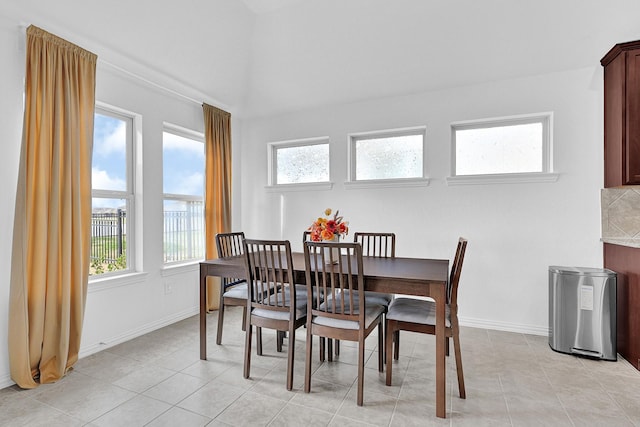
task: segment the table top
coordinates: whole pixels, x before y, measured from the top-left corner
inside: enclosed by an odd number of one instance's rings
[[[449,260],[443,259],[408,258],[399,257],[391,258],[363,257],[363,273],[366,289],[379,292],[429,296],[430,292],[425,285],[442,285],[447,284]],[[206,269],[211,274],[242,278],[246,275],[243,256],[206,260],[201,262],[201,269]],[[305,273],[305,265],[304,254],[300,252],[292,252],[293,269],[297,276]]]

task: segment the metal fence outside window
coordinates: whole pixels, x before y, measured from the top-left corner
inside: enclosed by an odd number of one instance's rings
[[[109,264],[116,263],[126,252],[126,210],[119,209],[113,212],[92,213],[91,230],[91,261],[103,262]]]

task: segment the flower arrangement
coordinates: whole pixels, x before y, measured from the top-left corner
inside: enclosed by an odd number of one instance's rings
[[[325,217],[320,217],[315,220],[308,230],[311,231],[310,237],[312,241],[332,240],[336,237],[348,235],[348,222],[344,221],[342,216],[339,216],[339,212],[337,209],[335,213],[331,218],[332,210],[333,209],[327,208],[324,212]]]

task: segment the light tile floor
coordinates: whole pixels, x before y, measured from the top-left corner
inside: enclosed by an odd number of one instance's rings
[[[454,359],[448,358],[447,387],[447,419],[435,418],[434,337],[403,332],[401,338],[401,359],[394,363],[393,385],[387,388],[383,374],[377,372],[377,339],[373,334],[367,341],[367,362],[364,407],[356,406],[356,347],[343,341],[339,360],[320,364],[315,350],[311,394],[303,393],[305,329],[299,329],[296,338],[296,360],[293,392],[285,390],[286,353],[275,352],[274,331],[264,330],[264,356],[252,356],[251,379],[242,378],[243,336],[240,330],[241,309],[231,308],[226,318],[223,345],[215,345],[216,315],[209,315],[208,361],[199,361],[197,316],[193,317],[82,359],[66,377],[55,384],[43,385],[33,390],[21,390],[15,386],[0,390],[0,426],[7,426],[249,426],[427,426],[431,425],[478,426],[640,426],[640,373],[622,358],[617,362],[596,361],[552,352],[545,337],[470,328],[462,328],[462,353],[467,391],[467,400],[458,398]]]

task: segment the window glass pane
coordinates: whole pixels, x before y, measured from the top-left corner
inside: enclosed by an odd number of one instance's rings
[[[276,152],[277,176],[277,184],[305,183],[316,182],[329,182],[329,144],[319,144],[277,148]]]
[[[356,157],[356,180],[415,178],[423,178],[423,134],[367,139],[357,139],[355,143]]]
[[[204,258],[204,235],[205,237],[203,203],[201,200],[195,201],[173,200],[164,200],[164,263],[171,262]]]
[[[94,119],[94,136],[92,160],[92,188],[95,190],[106,190],[127,191],[127,177],[126,173],[127,169],[127,121],[119,118],[95,113]]]
[[[127,204],[126,199],[106,198],[92,198],[92,204],[90,270],[90,275],[95,275],[113,271],[123,270],[127,269]]]
[[[204,144],[200,141],[173,134],[168,132],[163,132],[163,192],[166,194],[175,194],[197,196],[203,197],[204,192],[204,177],[205,163]]]
[[[456,161],[455,169],[457,175],[492,174],[511,173],[544,172],[543,157],[543,123],[534,123],[488,127],[481,127],[473,129],[455,129]]]

